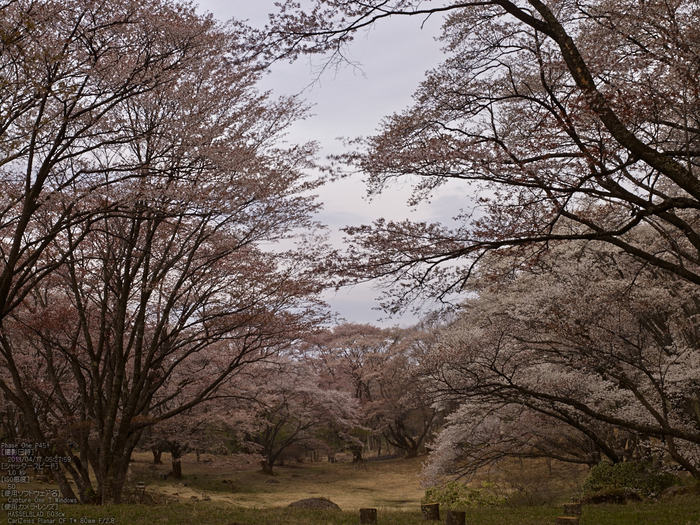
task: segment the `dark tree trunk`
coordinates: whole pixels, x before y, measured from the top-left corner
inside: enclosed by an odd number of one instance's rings
[[[260,462],[262,470],[263,473],[269,475],[273,475],[273,470],[274,460],[272,459],[265,459],[261,461]]]
[[[361,508],[359,512],[360,512],[360,518],[359,520],[360,524],[377,524],[377,508]]]
[[[177,479],[182,479],[182,473],[181,462],[180,458],[177,458],[173,457],[172,460],[172,466],[173,476]]]
[[[151,446],[151,451],[153,455],[153,463],[156,464],[162,464],[162,454],[165,448],[165,444],[157,444]]]
[[[466,517],[466,513],[463,511],[455,511],[451,510],[447,511],[446,518],[446,525],[465,525]]]
[[[177,479],[182,479],[183,475],[182,474],[181,459],[184,454],[190,451],[190,448],[188,444],[183,444],[176,441],[167,441],[167,448],[171,454],[171,460],[173,476]]]
[[[352,453],[353,457],[352,464],[355,466],[364,466],[364,459],[362,455],[362,445],[357,445],[359,446],[354,446],[350,449]]]
[[[403,451],[406,457],[417,457],[421,447],[431,429],[436,416],[436,410],[431,410],[428,414],[423,417],[422,427],[415,436],[406,426],[403,418],[397,418],[392,425],[388,425],[387,430],[384,434],[386,441],[395,448]]]
[[[424,520],[440,521],[439,504],[435,503],[430,503],[428,504],[421,504],[421,513]]]

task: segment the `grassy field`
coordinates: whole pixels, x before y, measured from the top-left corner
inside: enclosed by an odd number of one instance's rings
[[[184,479],[164,482],[159,480],[159,474],[170,470],[167,462],[160,466],[152,465],[148,456],[137,456],[133,465],[134,477],[145,481],[149,491],[186,500],[205,494],[214,501],[228,503],[247,508],[268,508],[284,506],[297,500],[314,497],[326,497],[344,509],[354,509],[362,507],[390,508],[398,510],[416,509],[424,493],[419,480],[422,458],[382,461],[367,461],[364,467],[355,467],[348,461],[333,463],[307,463],[291,466],[275,467],[275,476],[269,476],[262,473],[259,468],[246,468],[236,456],[229,459],[219,457],[212,463],[197,463],[193,456],[187,456],[183,464]],[[213,457],[202,456],[204,462]]]
[[[357,511],[309,511],[287,508],[252,509],[237,507],[217,502],[183,502],[160,506],[130,505],[91,507],[63,506],[66,516],[72,516],[80,523],[91,523],[113,523],[121,525],[251,525],[356,525],[359,521]],[[700,501],[680,498],[672,503],[644,504],[632,504],[624,506],[585,507],[580,525],[698,525],[700,521]],[[554,525],[557,516],[561,514],[560,509],[548,506],[487,509],[474,509],[467,511],[467,525]],[[423,520],[418,510],[400,511],[379,508],[378,525],[425,525],[429,523]],[[441,523],[445,523],[443,515]]]
[[[308,463],[277,468],[276,476],[267,476],[240,457],[202,457],[203,461],[198,463],[193,455],[183,460],[184,480],[161,480],[159,475],[169,470],[168,459],[164,454],[164,465],[153,465],[150,454],[136,454],[125,499],[143,502],[101,507],[62,505],[60,511],[65,513],[66,524],[103,523],[146,525],[200,525],[339,525],[359,523],[358,509],[362,507],[378,507],[379,524],[425,524],[420,514],[420,500],[424,493],[419,484],[419,474],[423,458],[368,461],[364,468],[353,467],[350,463]],[[586,472],[555,464],[512,462],[482,474],[481,479],[495,481],[508,499],[505,507],[467,509],[467,525],[534,525],[553,524],[562,510],[561,504],[577,493]],[[700,525],[700,497],[683,496],[669,501],[623,505],[585,506],[580,525]],[[287,508],[290,502],[311,497],[325,497],[338,504],[342,511],[311,511]],[[146,483],[146,495],[142,498],[133,488],[138,480]],[[6,513],[0,513],[0,523],[7,523]],[[33,489],[47,489],[47,484],[37,484]]]

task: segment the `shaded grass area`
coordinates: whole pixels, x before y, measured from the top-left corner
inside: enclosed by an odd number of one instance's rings
[[[165,505],[126,505],[97,507],[83,506],[62,506],[67,517],[72,517],[85,523],[92,519],[97,523],[112,522],[121,525],[185,525],[196,524],[219,525],[344,525],[357,524],[359,519],[357,511],[311,511],[288,508],[276,508],[258,509],[236,507],[219,502],[185,502]],[[585,507],[580,523],[584,525],[700,525],[700,498],[681,497],[673,501],[655,503]],[[516,507],[469,509],[467,513],[467,523],[471,525],[534,525],[553,524],[560,513],[561,507],[544,506],[540,507]],[[419,511],[399,511],[379,508],[378,525],[426,525]]]

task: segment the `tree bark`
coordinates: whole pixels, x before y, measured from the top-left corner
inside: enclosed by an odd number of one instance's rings
[[[462,511],[456,511],[450,510],[452,511],[447,511],[446,516],[446,525],[465,525],[466,519],[466,512]]]
[[[162,464],[162,457],[161,457],[164,450],[164,446],[159,444],[157,445],[152,445],[151,447],[151,451],[153,455],[154,460],[153,461],[154,464]]]
[[[180,458],[175,459],[174,457],[172,460],[172,466],[173,476],[177,479],[182,479],[183,475],[182,474],[181,462]]]
[[[273,475],[273,470],[274,460],[266,459],[260,462],[262,470],[263,473],[269,475]]]
[[[176,479],[182,479],[183,475],[182,474],[181,459],[184,454],[191,450],[188,444],[182,444],[176,441],[168,441],[166,442],[168,450],[171,454],[171,463],[173,475]]]
[[[424,520],[428,520],[439,521],[440,519],[439,508],[439,504],[436,503],[432,504],[425,504],[421,505],[421,513]]]
[[[359,520],[360,524],[377,524],[377,508],[362,508],[359,510],[360,516]]]

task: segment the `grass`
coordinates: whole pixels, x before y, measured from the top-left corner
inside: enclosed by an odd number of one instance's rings
[[[212,462],[197,463],[194,456],[183,458],[184,479],[163,481],[159,475],[169,470],[169,465],[152,465],[150,454],[136,454],[126,495],[134,498],[134,487],[137,481],[145,481],[147,503],[97,507],[93,506],[62,505],[59,510],[65,514],[66,524],[111,523],[122,525],[287,525],[346,525],[359,523],[358,509],[362,507],[378,507],[379,525],[426,525],[420,513],[420,499],[423,495],[418,478],[423,458],[406,460],[368,461],[365,468],[357,468],[348,463],[311,463],[277,468],[277,476],[265,476],[252,465],[246,465],[240,457],[208,457]],[[553,463],[551,471],[544,462],[527,463],[510,462],[482,474],[477,481],[488,479],[497,483],[509,496],[509,506],[467,509],[467,525],[534,525],[553,524],[562,509],[561,504],[578,491],[585,472]],[[700,497],[683,496],[668,501],[622,505],[585,506],[580,524],[588,525],[700,525]],[[341,506],[342,511],[310,511],[285,507],[291,502],[310,497],[325,497]],[[28,488],[36,490],[49,488],[46,484],[32,484]],[[0,511],[0,524],[8,523],[5,513]]]
[[[273,508],[257,509],[238,507],[219,502],[179,502],[166,505],[126,505],[97,507],[79,506],[65,506],[61,509],[70,517],[87,524],[91,518],[98,522],[125,525],[188,525],[195,524],[218,525],[284,525],[288,524],[305,525],[356,525],[359,521],[357,511],[310,511],[288,508]],[[679,498],[674,502],[585,507],[580,523],[587,525],[700,525],[700,503],[699,499]],[[467,511],[467,524],[472,525],[534,525],[553,524],[560,513],[560,507],[538,506],[486,509],[472,509]],[[426,525],[418,510],[402,511],[380,508],[378,514],[378,525]]]
[[[367,461],[364,467],[354,467],[350,462],[326,463],[307,463],[291,466],[275,467],[275,476],[265,475],[256,468],[238,470],[237,458],[217,458],[216,463],[197,463],[193,456],[187,456],[183,462],[183,473],[186,477],[181,481],[161,481],[158,475],[169,470],[167,462],[161,466],[152,465],[149,457],[136,455],[133,478],[145,481],[149,491],[186,500],[194,496],[201,498],[203,493],[213,500],[248,508],[270,508],[284,506],[298,500],[313,497],[326,497],[344,509],[357,509],[363,507],[390,508],[398,510],[406,510],[418,508],[424,492],[420,485],[419,475],[423,458],[405,459],[385,461]]]

